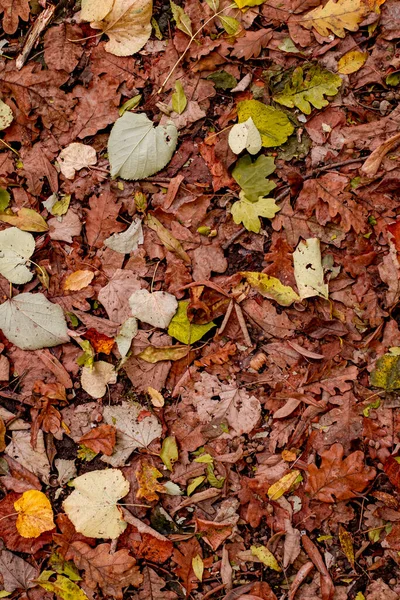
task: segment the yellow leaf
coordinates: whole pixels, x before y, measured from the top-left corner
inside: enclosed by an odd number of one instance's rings
[[[24,231],[43,232],[48,231],[48,225],[41,215],[32,209],[22,208],[16,213],[4,213],[0,214],[0,221],[8,223]]]
[[[189,346],[176,345],[174,346],[165,346],[161,347],[149,346],[138,355],[137,356],[143,360],[150,363],[154,364],[159,362],[168,360],[175,361],[179,360],[184,357],[188,354],[190,349]]]
[[[235,0],[235,2],[239,8],[252,7],[257,6],[262,4],[267,0]]]
[[[314,28],[321,36],[328,37],[331,31],[340,38],[345,37],[345,30],[356,32],[360,23],[368,11],[367,5],[361,0],[329,0],[324,6],[320,6],[309,12],[305,17],[300,20],[301,25],[308,29]]]
[[[196,555],[192,560],[192,567],[194,572],[196,576],[199,581],[202,581],[203,577],[204,568],[204,564],[202,559],[200,555]]]
[[[245,278],[249,285],[258,291],[263,296],[274,300],[282,306],[290,306],[293,302],[300,301],[300,298],[296,292],[289,286],[284,285],[276,278],[263,273],[244,271],[239,274]]]
[[[189,484],[187,488],[187,496],[190,496],[196,488],[200,486],[204,481],[207,478],[204,476],[199,476],[195,478],[189,483]]]
[[[177,461],[179,456],[178,449],[175,436],[169,436],[163,440],[162,448],[160,453],[160,457],[167,469],[171,471],[173,467],[173,463]]]
[[[355,559],[353,543],[351,534],[347,531],[341,526],[339,528],[339,538],[342,549],[347,559],[351,565],[354,570],[355,564]]]
[[[151,387],[147,387],[147,392],[149,395],[152,403],[155,407],[159,408],[163,407],[165,403],[164,398],[161,393],[157,390]]]
[[[289,473],[285,475],[278,481],[269,487],[268,491],[268,495],[271,500],[277,500],[285,493],[290,489],[296,480],[301,474],[299,470],[294,470]]]
[[[338,62],[338,72],[342,74],[350,74],[356,72],[363,66],[366,61],[368,57],[368,53],[355,50],[348,52],[341,57]]]
[[[279,146],[287,141],[288,137],[293,133],[294,129],[287,116],[283,111],[262,103],[256,100],[245,100],[238,103],[238,123],[244,123],[251,117],[255,126],[261,135],[262,145],[265,147],[274,147]]]
[[[69,275],[66,279],[64,283],[64,290],[74,291],[78,291],[85,288],[90,284],[94,277],[94,272],[87,270],[78,270]]]
[[[264,546],[251,546],[251,551],[253,555],[260,559],[263,564],[268,567],[278,572],[282,570],[273,554]]]
[[[165,487],[156,480],[162,476],[162,473],[155,467],[145,460],[143,460],[136,471],[136,477],[139,484],[139,488],[137,492],[137,498],[144,498],[150,502],[157,500],[159,497],[157,492],[165,492]]]
[[[85,0],[85,10],[83,14],[90,18],[90,16],[99,16],[104,15],[102,19],[91,22],[92,29],[98,29],[107,34],[109,40],[105,46],[106,51],[118,56],[128,56],[141,50],[148,40],[151,34],[152,0],[116,0],[112,3],[108,2],[99,2],[99,0]],[[107,14],[106,11],[111,5],[112,8]],[[101,7],[96,7],[99,3]]]
[[[53,512],[50,502],[45,494],[37,490],[28,490],[14,503],[14,507],[18,514],[16,525],[17,530],[22,537],[29,538],[34,538],[39,537],[44,532],[52,530],[55,526],[53,519]]]

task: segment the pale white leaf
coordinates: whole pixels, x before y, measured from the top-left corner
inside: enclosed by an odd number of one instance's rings
[[[114,123],[108,142],[108,151],[112,177],[120,176],[124,179],[137,180],[150,176],[164,168],[170,160],[177,144],[178,132],[176,126],[171,124],[154,128],[152,123],[144,113],[135,113],[127,112]]]
[[[33,450],[31,443],[31,431],[13,431],[10,444],[5,448],[5,453],[46,483],[49,483],[50,473],[50,464],[47,456],[44,441],[43,431],[39,429],[37,437],[36,446]]]
[[[64,486],[70,480],[77,476],[77,471],[75,463],[75,460],[59,459],[55,459],[55,466],[58,472],[58,482],[60,486]]]
[[[262,149],[262,143],[261,136],[251,117],[247,121],[234,125],[229,133],[228,142],[231,149],[235,154],[239,154],[246,149],[251,154],[256,154]]]
[[[104,244],[111,249],[122,254],[130,254],[138,248],[139,244],[143,244],[144,239],[141,219],[135,218],[127,230],[123,232],[114,234],[105,240]]]
[[[114,539],[118,537],[125,529],[127,524],[122,517],[122,509],[116,504],[119,500],[126,496],[129,491],[130,486],[120,470],[114,469],[91,471],[73,480],[74,491],[63,503],[63,509],[74,525],[77,531],[88,537]]]
[[[178,496],[183,495],[183,492],[179,486],[171,481],[168,481],[164,486],[165,492],[166,494],[171,495]]]
[[[128,353],[130,349],[133,338],[135,337],[138,331],[138,326],[137,319],[133,317],[130,317],[122,324],[119,330],[118,334],[115,339],[117,346],[122,358],[125,358]]]
[[[92,368],[84,366],[82,369],[81,378],[81,386],[88,394],[94,398],[98,399],[103,397],[107,390],[107,385],[116,383],[117,379],[117,376],[113,365],[104,361],[95,361]]]
[[[57,161],[60,167],[61,173],[68,179],[73,179],[76,171],[89,166],[95,165],[97,161],[96,152],[94,148],[89,145],[87,145],[80,143],[71,143],[60,152]]]
[[[155,439],[159,438],[162,433],[162,425],[154,415],[149,415],[139,419],[139,416],[143,409],[139,404],[124,402],[120,405],[116,406],[105,406],[103,412],[103,423],[113,425],[117,430],[117,439],[112,456],[103,455],[102,460],[108,464],[115,466],[123,466],[133,451],[138,448],[145,448]]]
[[[294,269],[294,273],[299,294],[302,299],[315,296],[320,296],[328,299],[328,285],[324,283],[324,275],[321,258],[320,241],[318,238],[308,238],[310,239],[300,241],[293,255]]]
[[[167,328],[177,310],[178,306],[177,299],[173,295],[166,292],[157,291],[152,293],[147,290],[142,289],[134,292],[129,299],[132,315],[141,321],[160,328]]]
[[[33,253],[35,249],[35,240],[32,234],[28,232],[22,231],[16,227],[11,227],[0,232],[0,274],[7,278],[11,283],[20,284],[26,283],[32,279],[33,273],[27,268],[26,264]]]
[[[12,122],[14,117],[13,118],[13,113],[10,107],[5,103],[1,100],[0,101],[0,130],[3,130],[7,128]]]
[[[81,0],[81,11],[80,16],[82,20],[89,21],[99,21],[103,19],[111,10],[113,6],[114,0]]]
[[[61,307],[48,301],[42,293],[23,293],[3,303],[0,307],[0,328],[9,341],[22,350],[34,350],[42,348],[55,346],[69,341],[66,321]]]

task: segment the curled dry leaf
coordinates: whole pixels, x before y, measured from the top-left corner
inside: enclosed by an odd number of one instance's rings
[[[94,398],[102,398],[106,393],[107,389],[107,385],[116,383],[117,379],[117,375],[113,365],[104,361],[95,361],[92,367],[82,367],[81,382],[82,387],[88,394]]]

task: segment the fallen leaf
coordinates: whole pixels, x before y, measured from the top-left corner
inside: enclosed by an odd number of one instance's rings
[[[247,199],[244,192],[240,192],[240,200],[234,203],[231,208],[231,212],[233,219],[236,224],[242,224],[249,231],[256,233],[260,233],[261,226],[260,217],[271,219],[273,219],[275,215],[280,209],[276,204],[274,199],[270,198],[262,198],[261,196],[257,202],[252,202]]]
[[[271,501],[275,501],[285,494],[294,484],[301,474],[299,470],[294,470],[289,473],[285,475],[272,485],[268,489],[268,495]]]
[[[80,170],[80,169],[95,165],[97,161],[96,151],[93,147],[80,143],[71,143],[60,152],[57,160],[62,174],[68,179],[73,179],[75,176],[75,172]]]
[[[3,303],[0,307],[0,327],[11,343],[24,350],[34,350],[42,348],[55,346],[69,341],[66,322],[61,307],[48,301],[42,293],[23,293]]]
[[[129,491],[130,486],[120,470],[116,469],[98,470],[87,473],[73,480],[74,491],[70,495],[63,503],[63,509],[74,525],[77,531],[88,537],[116,539],[125,529],[127,524],[122,518],[121,508],[117,505],[118,500],[126,496]]]
[[[123,596],[122,588],[126,588],[131,585],[135,587],[139,587],[143,580],[134,558],[129,555],[128,549],[122,549],[111,553],[111,544],[103,543],[92,549],[86,542],[76,541],[70,545],[66,555],[67,560],[73,560],[78,569],[85,571],[85,581],[90,590],[95,591],[98,585],[100,587],[105,596],[109,596],[118,600],[122,600]]]
[[[6,448],[5,453],[19,463],[29,471],[37,476],[47,484],[50,476],[50,465],[45,448],[43,432],[39,429],[35,450],[31,444],[31,434],[29,430],[27,431],[13,431],[11,441]]]
[[[375,367],[370,374],[370,384],[376,387],[382,388],[389,392],[400,388],[400,355],[388,353],[384,355],[376,361]]]
[[[330,31],[339,37],[345,38],[345,30],[354,32],[358,30],[358,26],[368,10],[367,5],[361,0],[330,0],[323,6],[319,6],[305,15],[300,21],[302,26],[308,29],[314,27],[321,36],[326,37],[330,36]]]
[[[109,0],[100,3],[100,7],[96,8],[97,0],[86,0],[82,18],[93,15],[98,18],[91,22],[92,29],[99,29],[109,37],[109,41],[105,45],[105,50],[117,56],[129,56],[141,50],[148,40],[151,34],[152,0],[115,0],[111,4],[111,9]],[[109,8],[109,12],[104,12]]]
[[[22,537],[31,538],[36,538],[46,531],[49,531],[55,528],[53,517],[53,511],[50,502],[45,494],[37,490],[30,490],[23,493],[21,497],[14,503],[14,507],[18,514],[16,525],[18,531]]]
[[[63,600],[88,600],[86,593],[74,582],[67,577],[56,573],[50,570],[44,570],[35,581],[35,583],[47,591],[54,593]],[[53,575],[57,575],[55,581],[50,581],[50,579]]]
[[[84,445],[97,453],[103,453],[108,456],[111,456],[116,442],[116,431],[114,427],[110,425],[102,424],[83,435],[79,441],[79,443]]]
[[[146,460],[142,460],[139,465],[135,473],[139,487],[136,493],[138,499],[141,498],[145,498],[148,502],[152,502],[158,500],[159,496],[157,492],[165,492],[164,485],[161,484],[156,480],[162,477],[162,473],[155,467]]]
[[[141,321],[163,329],[167,328],[178,307],[178,302],[174,295],[164,292],[149,292],[148,290],[142,289],[134,292],[129,299],[129,304],[131,308],[132,315]]]
[[[105,334],[98,331],[94,328],[89,328],[83,336],[87,340],[88,340],[96,353],[103,353],[109,356],[115,344],[114,338],[110,337]]]
[[[0,101],[0,131],[6,129],[12,122],[14,118],[13,113],[10,107],[1,100]]]
[[[209,331],[217,325],[212,322],[200,325],[191,322],[187,315],[187,311],[190,301],[180,301],[178,304],[178,309],[171,321],[168,328],[168,334],[184,344],[193,344],[198,341]]]
[[[175,112],[180,115],[185,111],[187,105],[187,101],[182,84],[179,80],[175,84],[175,91],[172,95],[172,107]]]
[[[255,546],[251,546],[251,551],[253,555],[260,559],[263,564],[268,567],[275,571],[279,572],[282,570],[273,554],[264,546]]]
[[[78,291],[87,287],[92,281],[94,277],[94,272],[87,270],[79,270],[70,274],[66,279],[64,283],[64,289],[67,291]]]
[[[15,227],[11,227],[0,232],[0,274],[7,278],[11,283],[20,284],[26,283],[32,279],[33,274],[26,266],[35,250],[35,241],[33,235],[27,232],[23,232],[19,229]]]
[[[260,55],[262,49],[267,46],[272,36],[272,29],[264,29],[262,28],[256,31],[245,31],[243,36],[236,39],[234,47],[230,55],[239,58],[244,58],[247,60],[253,57],[256,58]]]
[[[10,492],[4,499],[0,501],[0,536],[7,548],[12,551],[25,553],[34,554],[39,550],[52,542],[52,535],[49,531],[36,538],[25,538],[20,535],[16,528],[17,513],[15,512],[14,503],[22,496],[18,493]]]
[[[104,361],[95,361],[92,367],[88,367],[84,366],[82,369],[81,378],[81,384],[83,389],[92,397],[97,399],[103,397],[106,393],[108,384],[114,384],[117,380],[117,375],[113,365]]]
[[[338,62],[338,72],[342,74],[351,74],[358,71],[362,67],[366,61],[368,57],[368,53],[357,50],[353,50],[348,52],[341,57]]]
[[[197,554],[196,556],[192,558],[192,568],[195,575],[200,582],[202,582],[203,578],[204,568],[204,563],[200,555]]]
[[[233,170],[232,175],[243,191],[246,198],[252,202],[257,202],[260,197],[267,196],[277,185],[266,178],[276,170],[274,162],[274,158],[269,156],[261,155],[253,162],[250,156],[246,155],[237,161]]]
[[[187,346],[176,345],[172,346],[162,346],[164,347],[149,346],[142,351],[137,357],[147,362],[154,364],[160,361],[170,360],[171,361],[177,361],[185,357],[190,352],[190,348]]]
[[[15,215],[11,212],[9,213],[0,213],[0,220],[16,227],[24,231],[43,232],[48,232],[49,226],[40,214],[34,210],[26,208],[20,208]]]
[[[256,100],[246,100],[238,103],[238,117],[239,123],[244,123],[251,117],[254,124],[260,133],[263,147],[272,147],[279,146],[284,143],[295,129],[284,112],[271,106],[266,105]]]
[[[329,293],[328,285],[324,283],[324,275],[321,258],[320,241],[318,238],[310,238],[305,240],[301,240],[293,254],[294,270],[294,274],[301,299],[316,296],[327,298]]]
[[[346,557],[353,569],[355,568],[355,558],[353,542],[351,533],[345,530],[343,526],[339,526],[339,538],[341,547]]]
[[[109,237],[111,233],[118,232],[124,229],[124,225],[116,220],[119,213],[120,207],[117,203],[114,194],[106,190],[97,197],[93,195],[89,201],[90,210],[88,210],[85,226],[88,244],[97,248],[101,248],[105,240]]]
[[[146,225],[151,229],[156,232],[162,243],[168,251],[172,252],[182,259],[186,264],[190,264],[191,262],[190,258],[183,248],[180,242],[170,233],[168,229],[163,226],[158,219],[156,219],[152,214],[148,214],[145,221]]]
[[[164,398],[160,392],[151,387],[148,387],[147,392],[149,394],[152,405],[156,407],[157,408],[161,408],[164,406],[165,402]]]
[[[118,176],[124,179],[133,180],[143,179],[163,169],[170,161],[176,146],[178,137],[178,132],[174,124],[170,124],[154,128],[153,124],[144,113],[135,113],[127,112],[115,122],[111,131],[108,143],[108,151],[111,169],[111,176],[114,178]],[[133,0],[123,0],[131,2]]]
[[[162,449],[161,447],[160,457],[164,464],[168,470],[172,471],[173,467],[173,463],[177,461],[179,457],[178,449],[175,436],[168,436],[163,440]]]
[[[170,0],[170,4],[173,18],[175,22],[178,29],[190,37],[192,36],[192,27],[190,18],[185,12],[183,8],[171,0]]]
[[[336,443],[328,450],[321,454],[322,461],[320,468],[313,464],[308,465],[308,478],[305,489],[311,494],[311,498],[317,500],[324,502],[331,503],[335,503],[334,495],[337,501],[349,499],[357,496],[357,492],[362,492],[368,484],[375,476],[375,469],[369,467],[364,464],[364,454],[360,451],[355,451],[343,460],[344,451],[342,444]]]
[[[379,169],[382,161],[384,158],[393,148],[399,144],[400,140],[400,132],[387,140],[372,152],[365,162],[361,168],[362,173],[367,177],[371,177],[375,176]]]
[[[59,458],[55,460],[55,466],[58,472],[58,482],[60,486],[63,486],[71,480],[77,476],[77,471],[75,463],[75,460],[71,460]]]
[[[111,237],[107,238],[103,243],[114,251],[123,254],[129,254],[135,251],[144,240],[143,235],[142,224],[141,219],[135,218],[127,230],[120,233],[113,234]]]
[[[147,600],[150,598],[153,600],[177,600],[178,596],[175,592],[163,589],[166,585],[166,583],[154,570],[147,566],[145,566],[142,573],[143,575],[143,581],[141,589],[131,595],[132,600]]]
[[[5,550],[1,550],[0,555],[0,574],[2,577],[2,583],[5,590],[9,593],[11,593],[18,589],[21,590],[27,590],[36,586],[34,581],[38,573],[38,568],[31,565],[23,559],[12,553]]]
[[[202,556],[201,546],[196,538],[192,538],[186,542],[181,542],[178,544],[178,548],[175,548],[172,558],[176,565],[176,573],[181,580],[185,588],[187,594],[190,594],[193,590],[197,588],[197,583],[195,574],[193,569],[192,560],[197,556]]]
[[[136,335],[138,331],[138,326],[137,321],[134,317],[130,317],[122,324],[115,339],[117,346],[122,358],[126,357],[130,349],[133,339]]]
[[[261,136],[251,117],[242,123],[235,124],[229,132],[228,142],[231,149],[235,154],[239,154],[246,149],[251,154],[256,154],[262,149],[262,143]]]
[[[313,107],[320,109],[330,104],[323,96],[335,96],[342,84],[341,78],[337,75],[316,65],[305,72],[302,67],[298,67],[294,70],[291,81],[286,84],[283,90],[273,96],[274,100],[279,103],[290,108],[296,107],[306,114],[310,114]]]
[[[295,302],[300,300],[300,298],[296,292],[289,286],[283,285],[277,278],[268,276],[267,274],[247,271],[243,271],[239,274],[245,278],[249,285],[255,289],[264,297],[272,299],[282,306],[289,306]]]

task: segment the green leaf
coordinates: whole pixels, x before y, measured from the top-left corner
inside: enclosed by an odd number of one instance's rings
[[[219,0],[206,0],[206,1],[208,5],[214,12],[218,12],[219,6]]]
[[[240,27],[240,25],[239,21],[232,17],[223,15],[219,15],[219,18],[223,27],[225,31],[228,35],[235,35],[238,31]]]
[[[251,551],[253,555],[260,559],[263,564],[268,567],[278,572],[282,570],[273,554],[264,546],[257,546],[251,546]]]
[[[220,89],[225,90],[234,88],[237,84],[237,79],[231,74],[223,70],[219,71],[216,71],[208,76],[207,79],[213,81],[216,89]]]
[[[171,321],[168,330],[168,334],[184,344],[193,344],[199,340],[211,329],[217,325],[212,322],[201,325],[191,323],[187,316],[187,309],[189,304],[189,300],[185,301],[180,301],[178,304],[178,309]]]
[[[4,211],[8,206],[10,202],[10,196],[9,192],[5,189],[0,187],[0,212]]]
[[[274,147],[279,146],[284,143],[293,132],[294,128],[287,116],[284,112],[271,106],[268,106],[256,100],[246,100],[238,103],[238,117],[239,123],[243,123],[251,117],[261,135],[263,147]]]
[[[206,477],[204,476],[198,476],[191,481],[187,487],[187,496],[190,496],[197,487],[198,487],[205,481]]]
[[[236,224],[242,224],[249,231],[259,233],[261,227],[261,223],[259,217],[263,217],[272,219],[280,209],[276,204],[274,199],[270,198],[262,198],[261,196],[257,202],[250,202],[245,196],[242,191],[240,194],[240,201],[236,202],[232,205],[231,212],[233,219]]]
[[[190,17],[184,12],[183,8],[176,4],[171,0],[170,3],[173,17],[175,21],[177,28],[190,37],[192,36],[192,29]]]
[[[176,81],[175,86],[175,91],[172,95],[172,107],[175,112],[179,114],[183,113],[187,105],[187,99],[182,85],[180,81]]]
[[[49,559],[49,564],[54,571],[60,575],[64,575],[73,581],[79,581],[82,579],[79,574],[78,570],[72,561],[66,561],[59,553],[55,551],[51,555]]]
[[[385,82],[387,85],[394,86],[398,86],[400,83],[400,71],[396,71],[396,72],[391,73],[386,77]]]
[[[162,449],[161,447],[160,457],[167,469],[171,471],[173,467],[173,463],[177,461],[179,457],[178,449],[175,436],[169,436],[163,440]]]
[[[266,178],[275,171],[274,158],[263,155],[259,156],[255,162],[252,162],[251,156],[247,155],[238,160],[232,172],[232,175],[243,191],[248,201],[257,202],[260,196],[265,196],[271,192],[277,185]]]
[[[82,444],[78,446],[77,454],[77,458],[83,461],[89,462],[93,460],[97,455],[98,453],[89,448],[83,444]]]
[[[199,463],[209,464],[212,465],[214,461],[213,457],[208,453],[207,453],[199,456],[194,459],[194,462]]]
[[[382,356],[382,357],[377,360],[375,368],[370,375],[370,384],[374,386],[390,392],[395,390],[400,389],[400,356],[387,353]]]
[[[316,108],[320,109],[330,104],[323,96],[335,96],[341,86],[342,82],[340,76],[321,68],[317,65],[304,72],[303,68],[299,67],[294,70],[291,81],[287,83],[282,91],[274,95],[273,99],[277,102],[289,108],[297,107],[305,114],[310,114],[312,109],[311,105]]]
[[[225,477],[217,477],[214,472],[214,468],[212,464],[207,464],[206,470],[207,476],[207,481],[209,482],[211,486],[215,488],[220,489],[223,487],[225,481]]]
[[[52,211],[51,214],[55,216],[61,216],[67,213],[69,206],[71,198],[71,195],[65,195],[61,197],[61,199],[56,201],[52,207]]]
[[[139,94],[128,100],[119,108],[119,115],[122,116],[125,112],[134,110],[140,103],[142,96],[143,95]]]
[[[75,583],[66,577],[58,574],[55,581],[48,581],[54,575],[54,571],[44,571],[35,582],[47,591],[54,593],[63,600],[88,600],[88,598],[84,591]]]
[[[163,36],[158,23],[154,17],[152,17],[151,20],[151,24],[155,35],[158,40],[162,40],[163,38]]]
[[[111,169],[111,176],[114,178],[118,176],[128,180],[137,180],[150,176],[164,168],[171,159],[177,143],[178,133],[176,126],[172,123],[154,128],[152,123],[144,113],[135,113],[127,112],[115,122],[110,134],[108,144],[108,152]]]
[[[300,298],[293,288],[282,284],[279,279],[270,276],[264,273],[244,271],[239,274],[245,278],[249,285],[255,289],[264,297],[275,300],[279,304],[282,306],[289,306],[296,301],[300,301]]]
[[[251,7],[258,6],[264,3],[267,0],[235,0],[235,2],[239,8]]]

